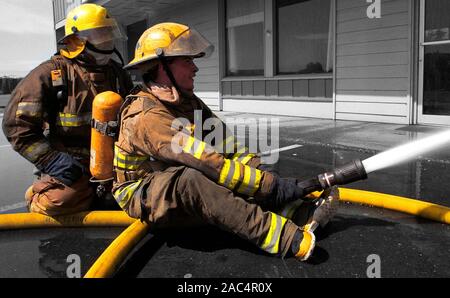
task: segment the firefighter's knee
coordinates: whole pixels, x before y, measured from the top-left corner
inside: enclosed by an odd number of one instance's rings
[[[180,177],[179,182],[183,187],[188,189],[191,190],[201,191],[202,185],[204,186],[209,180],[203,173],[197,170],[192,168],[186,167]]]
[[[77,181],[70,187],[66,186],[50,177],[45,177],[37,181],[26,191],[25,198],[30,212],[34,213],[38,213],[50,216],[62,215],[75,213],[88,210],[92,202],[94,195],[93,191],[88,182],[88,178]]]

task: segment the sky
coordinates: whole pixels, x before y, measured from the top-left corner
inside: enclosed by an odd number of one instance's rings
[[[48,59],[56,50],[56,39],[54,30],[52,0],[0,0],[0,77],[6,75],[19,77],[23,77],[31,70],[42,62]]]

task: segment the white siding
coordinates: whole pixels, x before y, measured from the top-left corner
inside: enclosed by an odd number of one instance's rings
[[[150,26],[162,22],[177,22],[189,25],[198,31],[214,45],[215,50],[211,57],[198,59],[194,61],[200,70],[195,79],[195,92],[211,109],[216,110],[219,108],[219,75],[218,32],[218,0],[200,0],[190,4],[176,7],[166,14],[161,14],[160,18],[152,18],[148,21]]]
[[[382,19],[369,19],[366,14],[368,2],[359,0],[337,0],[336,81],[336,118],[344,120],[357,120],[408,124],[410,120],[409,104],[410,76],[410,23],[409,0],[382,0],[381,9]]]
[[[333,115],[333,105],[326,102],[309,102],[287,101],[254,100],[234,99],[236,100],[228,99],[223,101],[223,107],[224,111],[247,112],[271,115],[279,115],[292,116],[316,118],[331,119]]]

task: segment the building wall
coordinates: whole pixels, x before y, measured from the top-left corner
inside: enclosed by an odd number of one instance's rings
[[[219,98],[222,97],[222,108],[226,111],[243,111],[261,113],[347,120],[369,121],[406,124],[412,123],[412,99],[411,69],[415,63],[411,58],[412,47],[411,33],[413,26],[411,19],[412,10],[410,0],[382,0],[382,19],[369,19],[366,14],[369,3],[359,0],[336,0],[336,66],[334,75],[303,77],[256,77],[222,78],[219,66],[226,54],[223,45],[223,32],[223,13],[222,0],[191,0],[180,4],[174,5],[166,11],[158,12],[157,17],[149,17],[147,22],[148,26],[161,22],[170,21],[185,23],[194,27],[215,45],[215,51],[210,58],[196,60],[199,70],[196,79],[196,93],[213,109],[219,109],[220,105]]]
[[[198,31],[214,45],[215,50],[209,58],[203,58],[195,60],[196,65],[198,66],[199,70],[195,79],[195,92],[211,109],[216,110],[219,108],[219,58],[218,11],[218,0],[202,0],[195,3],[191,3],[192,1],[187,5],[178,6],[170,10],[170,13],[162,13],[160,18],[151,18],[148,23],[151,26],[158,23],[167,21],[183,23],[193,27]]]
[[[411,30],[409,5],[410,0],[382,0],[382,19],[369,19],[366,14],[368,5],[365,1],[355,0],[337,0],[337,35],[336,104],[336,119],[384,122],[406,124],[410,123],[411,88],[410,80]]]

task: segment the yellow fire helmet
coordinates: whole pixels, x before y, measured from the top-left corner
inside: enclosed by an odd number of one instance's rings
[[[68,58],[75,58],[84,50],[87,41],[93,45],[97,45],[113,41],[122,37],[119,27],[115,19],[110,17],[107,11],[104,7],[94,4],[83,4],[73,9],[67,14],[65,28],[65,35],[58,43],[66,45],[60,50],[60,54]]]
[[[214,46],[199,33],[194,29],[182,24],[174,23],[160,23],[146,30],[139,39],[136,46],[134,59],[129,64],[124,67],[126,69],[132,69],[145,62],[149,62],[159,57],[159,55],[164,55],[164,57],[170,57],[187,56],[197,58],[210,56],[214,49]]]

